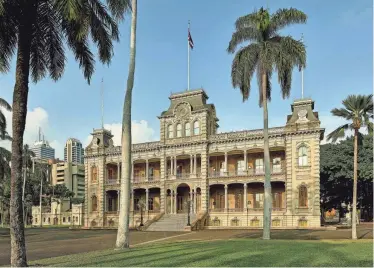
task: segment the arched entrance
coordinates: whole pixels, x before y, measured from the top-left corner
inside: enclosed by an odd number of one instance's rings
[[[190,201],[190,188],[188,184],[182,183],[177,188],[177,213],[187,213],[188,211],[188,201]]]

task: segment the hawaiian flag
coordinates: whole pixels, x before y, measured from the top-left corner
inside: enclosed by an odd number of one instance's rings
[[[190,32],[189,28],[188,31],[188,40],[190,48],[193,49],[194,45]]]

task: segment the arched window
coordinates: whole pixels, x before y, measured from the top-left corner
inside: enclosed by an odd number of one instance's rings
[[[299,166],[307,166],[308,164],[308,154],[307,150],[308,151],[306,146],[305,145],[301,145],[303,146],[299,147],[298,152],[298,160]]]
[[[191,135],[190,124],[191,123],[186,123],[185,126],[185,136],[190,136]]]
[[[301,185],[299,189],[299,207],[308,207],[308,199],[307,201],[308,197],[307,188],[305,185]]]
[[[90,210],[94,211],[92,212],[97,211],[97,199],[96,195],[93,195],[92,198],[91,207],[92,209]]]
[[[179,122],[177,125],[177,137],[182,137],[182,126]]]
[[[92,183],[96,183],[97,181],[97,167],[95,166],[94,165],[91,169],[91,181]]]
[[[174,126],[170,125],[168,127],[168,138],[172,138],[174,137],[173,133],[174,135],[173,131],[173,127]]]
[[[194,135],[199,135],[200,134],[200,130],[199,121],[195,121],[194,124]]]

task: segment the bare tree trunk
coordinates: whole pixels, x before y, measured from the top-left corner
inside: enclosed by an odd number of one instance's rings
[[[132,20],[131,25],[130,48],[130,61],[128,78],[123,110],[122,131],[122,166],[121,189],[120,201],[121,205],[120,210],[116,245],[116,249],[129,248],[129,226],[130,204],[131,179],[132,159],[131,151],[132,147],[131,132],[131,114],[132,92],[134,81],[136,49],[136,35],[137,13],[137,0],[132,0]]]
[[[357,238],[356,222],[357,208],[357,184],[358,156],[358,129],[355,129],[354,140],[354,172],[353,191],[353,195],[352,214],[352,239],[356,240]]]
[[[22,157],[23,147],[23,138],[26,121],[28,93],[29,65],[30,57],[31,35],[31,24],[29,19],[23,19],[19,27],[17,59],[16,66],[16,81],[13,96],[12,133],[13,138],[12,142],[11,169],[11,189],[10,212],[10,225],[11,247],[11,266],[27,266],[26,251],[23,218],[22,187],[22,171],[23,161]]]
[[[267,75],[265,71],[262,75],[262,86],[263,110],[264,130],[263,128],[264,138],[264,163],[265,169],[264,192],[264,200],[263,223],[263,239],[270,240],[271,218],[272,205],[271,186],[271,182],[270,159],[269,147],[268,128],[268,121],[267,98]]]

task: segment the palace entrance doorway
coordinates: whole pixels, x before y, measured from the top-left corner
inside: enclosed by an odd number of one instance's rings
[[[177,213],[187,213],[188,211],[188,201],[190,201],[190,188],[186,183],[185,185],[184,183],[177,187]]]

